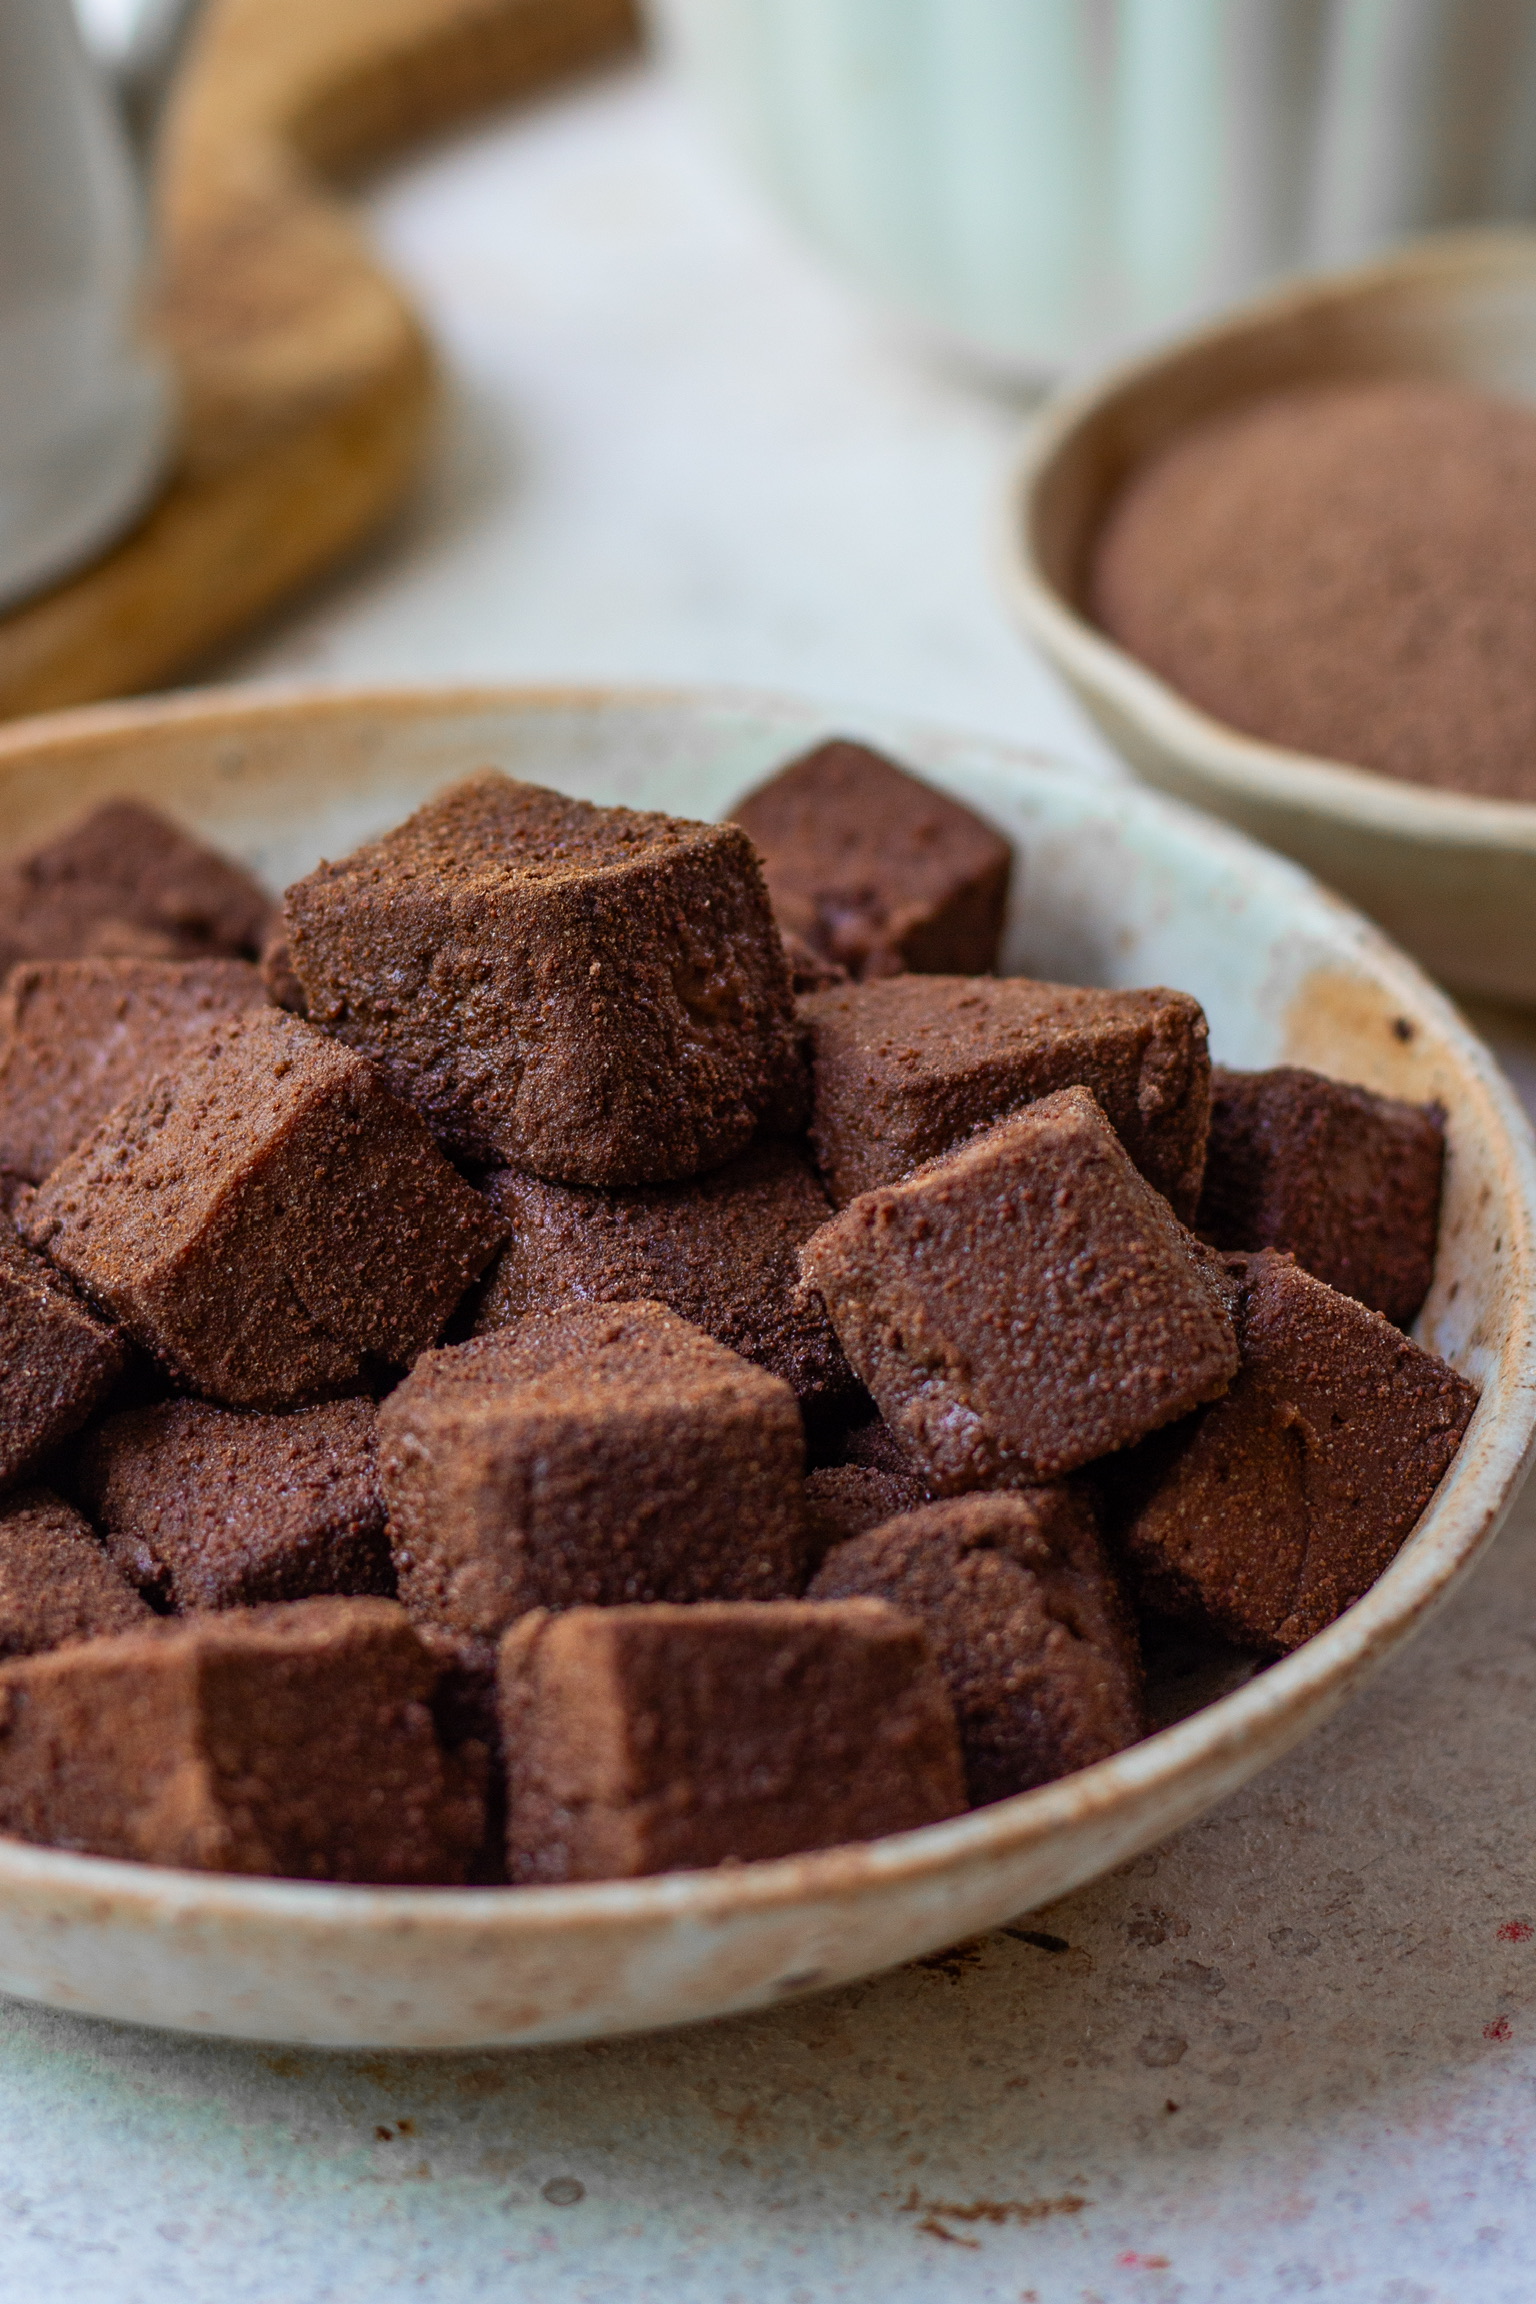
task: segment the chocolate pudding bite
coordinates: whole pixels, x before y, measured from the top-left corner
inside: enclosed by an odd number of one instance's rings
[[[818,1469],[808,1475],[805,1485],[810,1561],[817,1567],[836,1546],[842,1545],[895,1518],[918,1509],[929,1500],[923,1481],[914,1475],[883,1471],[853,1464]]]
[[[1428,1292],[1435,1264],[1444,1162],[1444,1120],[1439,1110],[1391,1098],[1296,1067],[1285,1066],[1255,1073],[1213,1068],[1209,1159],[1198,1221],[1201,1234],[1224,1250],[1288,1250],[1307,1271],[1403,1327],[1411,1326]]]
[[[881,1599],[922,1624],[956,1711],[971,1805],[981,1805],[1048,1782],[1118,1752],[1145,1733],[1139,1652],[1132,1621],[1101,1547],[1091,1501],[1074,1487],[1055,1485],[1004,1495],[972,1495],[926,1506],[846,1542],[828,1557],[807,1591],[808,1600]]]
[[[0,1833],[108,1857],[310,1881],[575,1883],[782,1857],[908,1831],[1089,1767],[1146,1733],[1139,1639],[1120,1580],[1168,1638],[1279,1655],[1330,1622],[1385,1569],[1444,1477],[1476,1403],[1471,1386],[1404,1336],[1433,1273],[1444,1145],[1441,1115],[1286,1066],[1212,1080],[1202,1009],[1182,992],[1093,990],[993,977],[1010,851],[986,825],[863,746],[834,742],[789,765],[723,826],[591,805],[489,772],[449,789],[388,836],[294,885],[279,925],[252,882],[132,803],[113,803],[0,877],[0,935],[34,935],[0,996],[0,1770]]]
[[[206,1870],[338,1881],[414,1884],[461,1882],[484,1832],[482,1802],[436,1742],[430,1707],[437,1671],[399,1605],[382,1599],[319,1599],[167,1623],[0,1665],[0,1831],[86,1853]]]
[[[88,1311],[56,1270],[21,1241],[8,1221],[0,1220],[0,1489],[13,1484],[79,1429],[108,1395],[127,1363],[123,1337]]]
[[[786,931],[858,980],[907,970],[979,975],[995,969],[1006,909],[1011,863],[1010,845],[977,815],[866,745],[837,738],[799,757],[739,803],[732,815],[750,836],[762,860],[773,909]]]
[[[58,1496],[43,1487],[30,1487],[8,1496],[0,1507],[0,1659],[24,1656],[145,1627],[154,1621],[148,1606],[118,1570],[86,1521]]]
[[[1412,1531],[1451,1463],[1478,1400],[1474,1388],[1444,1362],[1423,1351],[1380,1315],[1324,1284],[1288,1257],[1270,1251],[1227,1258],[1242,1365],[1227,1395],[1106,1470],[1111,1530],[1146,1606],[1273,1655],[1288,1652],[1325,1627],[1375,1582]]]
[[[377,1368],[407,1365],[435,1339],[504,1236],[501,1222],[438,1152],[418,1114],[389,1092],[375,1066],[286,1013],[270,1008],[216,1024],[180,1066],[125,1102],[40,1186],[23,1219],[23,1232],[189,1389],[228,1407],[274,1410],[356,1388]]]
[[[1071,1085],[1091,1089],[1140,1170],[1186,1222],[1196,1211],[1205,1161],[1209,1097],[1207,1030],[1203,1011],[1188,995],[1167,990],[1095,991],[1026,980],[914,975],[811,994],[799,1006],[811,1036],[814,1083],[812,1137],[823,1178],[837,1206],[908,1173],[1020,1107]]]
[[[179,1063],[213,1022],[269,1003],[259,972],[251,963],[232,959],[191,960],[79,959],[26,962],[13,967],[0,994],[0,1168],[35,1182],[45,1177],[121,1102]]]
[[[159,812],[134,800],[107,800],[38,848],[0,864],[0,971],[28,958],[121,957],[147,959],[192,959],[216,956],[252,957],[260,946],[272,908],[269,896],[245,870],[181,830]]]
[[[297,882],[284,897],[291,962],[313,1021],[379,1062],[395,1091],[415,1102],[444,1146],[477,1162],[509,1164],[556,1181],[613,1187],[691,1177],[732,1158],[763,1125],[793,1129],[804,1119],[806,1082],[785,957],[752,846],[740,828],[590,804],[488,773],[447,790],[386,838]]]
[[[986,1486],[1029,1487],[1058,1477],[1137,1440],[1224,1392],[1239,1363],[1232,1326],[1166,1202],[1141,1176],[1089,1090],[1076,1086],[1042,1099],[903,1181],[860,1195],[801,1250],[802,1273],[824,1301],[849,1360],[937,1495]]]
[[[178,1611],[225,1608],[323,1595],[392,1594],[394,1585],[376,1457],[377,1411],[372,1400],[350,1399],[278,1415],[238,1413],[183,1398],[112,1415],[88,1437],[73,1470],[72,1485],[104,1532],[108,1551],[134,1583]]]
[[[839,963],[828,959],[819,953],[801,937],[786,929],[781,929],[781,937],[793,993],[797,996],[813,991],[825,990],[850,980],[849,971]]]
[[[519,1615],[534,1608],[631,1602],[770,1599],[799,1591],[805,1575],[802,1424],[792,1389],[654,1302],[530,1314],[512,1326],[424,1356],[379,1412],[380,1463],[401,1596],[415,1616],[458,1633],[494,1639]]]
[[[809,1419],[822,1420],[855,1403],[858,1388],[822,1307],[799,1292],[797,1249],[832,1213],[808,1156],[798,1146],[768,1139],[707,1176],[684,1184],[643,1186],[612,1192],[554,1184],[508,1169],[489,1178],[485,1194],[509,1228],[508,1241],[492,1271],[476,1322],[477,1333],[491,1332],[530,1312],[554,1312],[567,1305],[654,1300],[791,1385]]]
[[[509,1631],[501,1646],[500,1702],[508,1770],[508,1872],[512,1881],[541,1883],[618,1878],[777,1857],[905,1831],[956,1814],[964,1807],[964,1785],[953,1711],[919,1625],[876,1601],[638,1606],[528,1614]]]
[[[921,1468],[911,1451],[879,1414],[845,1428],[840,1441],[840,1462],[848,1466],[866,1468],[923,1483]],[[929,1500],[925,1492],[920,1501]]]
[[[265,939],[260,956],[260,973],[266,993],[272,1003],[302,1017],[307,1016],[307,1003],[303,988],[292,968],[290,947],[286,931],[280,920]]]

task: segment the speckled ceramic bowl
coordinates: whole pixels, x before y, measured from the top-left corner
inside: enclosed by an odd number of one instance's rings
[[[1525,1472],[1536,1418],[1536,1149],[1515,1100],[1486,1051],[1410,962],[1296,868],[1177,805],[998,746],[860,717],[839,727],[886,742],[1007,832],[1023,859],[1005,964],[1070,982],[1182,985],[1206,1003],[1217,1055],[1247,1065],[1293,1059],[1447,1108],[1451,1157],[1439,1269],[1418,1333],[1480,1384],[1483,1398],[1458,1458],[1420,1526],[1370,1595],[1299,1652],[1111,1761],[963,1818],[881,1842],[741,1868],[563,1889],[390,1890],[263,1881],[141,1867],[0,1841],[0,1990],[66,2008],[192,2031],[329,2045],[443,2048],[580,2038],[753,2008],[912,1958],[1059,1896],[1184,1824],[1296,1743],[1413,1631],[1491,1536]],[[733,695],[463,691],[293,698],[228,694],[79,712],[0,731],[0,846],[36,838],[94,799],[127,792],[163,805],[280,885],[315,862],[387,827],[451,777],[490,763],[588,797],[714,815],[791,752],[832,731],[821,710]]]
[[[1437,378],[1529,401],[1536,398],[1536,230],[1440,235],[1360,270],[1295,283],[1053,402],[1030,432],[1009,494],[1003,551],[1005,588],[1022,624],[1139,775],[1295,857],[1365,909],[1444,981],[1463,991],[1536,1002],[1536,805],[1436,789],[1263,742],[1210,717],[1107,637],[1084,612],[1083,583],[1094,541],[1111,499],[1137,467],[1189,424],[1283,386],[1369,377]]]

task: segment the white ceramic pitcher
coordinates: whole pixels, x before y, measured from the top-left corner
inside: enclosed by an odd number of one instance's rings
[[[139,304],[145,249],[141,190],[121,117],[97,66],[85,51],[70,0],[0,0],[0,609],[53,582],[96,551],[139,512],[164,468],[171,434],[172,395],[166,367],[139,333]]]

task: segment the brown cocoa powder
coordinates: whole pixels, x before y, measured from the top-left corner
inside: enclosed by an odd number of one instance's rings
[[[1464,387],[1427,380],[1385,380],[1287,389],[1196,424],[1137,472],[1111,508],[1087,571],[1090,613],[1112,637],[1208,714],[1266,741],[1413,781],[1501,799],[1536,799],[1536,410]]]

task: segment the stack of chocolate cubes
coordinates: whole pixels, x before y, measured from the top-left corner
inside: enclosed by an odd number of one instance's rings
[[[1140,1628],[1177,1622],[1267,1658],[1317,1633],[1381,1574],[1444,1477],[1476,1402],[1470,1386],[1406,1334],[1432,1280],[1444,1153],[1441,1115],[1303,1072],[1213,1073],[1200,1006],[1180,991],[1072,989],[997,974],[1014,858],[975,814],[863,746],[837,741],[789,765],[717,825],[588,804],[488,771],[440,794],[395,832],[291,886],[277,915],[248,876],[136,802],[115,801],[0,874],[0,937],[14,959],[0,1006],[0,1487],[0,1831],[96,1854],[243,1872],[406,1883],[565,1882],[781,1856],[931,1824],[1108,1758],[1146,1732]]]

